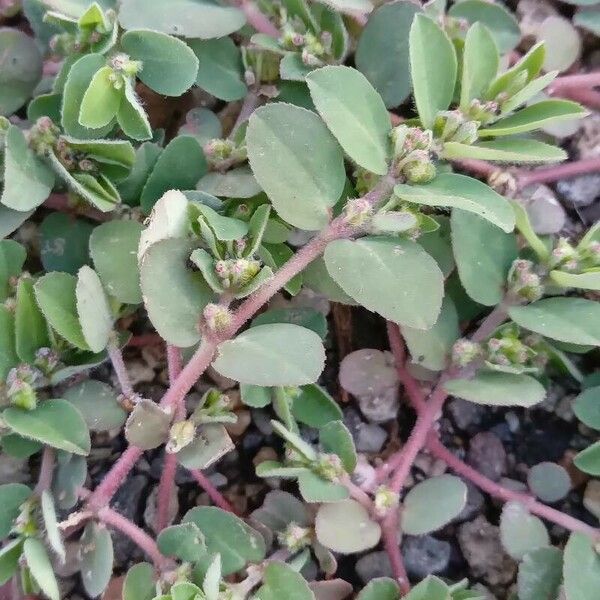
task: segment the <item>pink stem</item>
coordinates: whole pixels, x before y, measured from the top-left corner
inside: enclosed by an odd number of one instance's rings
[[[131,470],[143,454],[143,450],[134,446],[129,446],[109,471],[101,482],[95,489],[87,501],[88,506],[93,510],[97,510],[109,503],[116,492],[125,480]]]
[[[55,449],[45,445],[42,455],[42,458],[38,480],[35,490],[38,495],[49,489],[52,483],[53,472],[55,464],[56,454]]]
[[[549,93],[553,94],[560,90],[571,88],[577,88],[584,87],[591,88],[596,86],[600,86],[600,71],[599,71],[582,74],[561,76],[552,82],[548,89]]]
[[[331,222],[327,228],[303,247],[262,286],[242,303],[233,315],[230,327],[216,337],[204,336],[200,345],[181,373],[171,385],[161,400],[160,405],[164,410],[178,405],[211,363],[219,343],[231,338],[265,303],[291,279],[322,254],[329,242],[343,237],[348,238],[356,234],[356,230],[348,225],[343,214]],[[89,501],[91,507],[96,509],[108,503],[141,454],[141,450],[130,447],[116,463],[93,493]],[[395,181],[391,175],[386,175],[375,188],[362,198],[372,207],[389,195],[393,188]]]
[[[547,183],[557,181],[562,179],[571,178],[586,174],[600,172],[600,157],[596,157],[544,168],[539,168],[528,172],[524,172],[518,176],[518,184],[520,189],[534,183]]]
[[[398,539],[399,524],[398,519],[399,514],[397,509],[389,511],[381,525],[382,529],[382,537],[385,549],[391,564],[392,572],[401,589],[403,595],[410,593],[410,585],[399,546]]]
[[[177,458],[175,453],[165,453],[163,467],[157,493],[157,504],[156,527],[159,532],[169,524],[169,509],[174,486],[177,467]],[[170,344],[166,346],[169,377],[170,383],[174,382],[181,372],[182,368],[182,359],[181,350],[177,347]],[[176,408],[175,420],[180,420],[184,418],[185,414],[184,402],[182,400]]]
[[[538,502],[530,495],[508,489],[487,478],[452,454],[440,441],[436,436],[432,435],[428,440],[427,447],[432,454],[446,463],[453,471],[469,480],[486,492],[506,502],[511,501],[521,502],[530,512],[559,525],[571,531],[582,533],[597,541],[600,540],[600,530],[562,512]]]
[[[145,532],[134,523],[117,512],[107,507],[104,507],[98,511],[97,515],[100,520],[107,525],[123,533],[128,537],[149,556],[158,569],[163,570],[171,566],[172,562],[167,558],[161,554],[155,541]]]
[[[241,8],[244,13],[249,24],[258,32],[268,35],[272,37],[279,38],[280,34],[279,30],[275,26],[259,9],[253,0],[242,0]]]
[[[497,172],[501,171],[501,168],[497,165],[483,160],[475,159],[460,159],[451,161],[461,168],[476,175],[487,178]]]
[[[240,127],[248,120],[257,107],[260,99],[257,93],[252,89],[250,89],[244,100],[235,122],[228,137],[232,140]]]
[[[363,506],[369,513],[373,513],[374,508],[374,504],[370,496],[363,490],[358,486],[352,482],[351,477],[347,475],[341,479],[340,483],[346,487],[351,497]]]
[[[237,512],[212,483],[208,477],[201,471],[196,469],[193,469],[189,471],[194,478],[203,490],[204,490],[215,505],[225,511],[237,514]]]
[[[592,89],[583,87],[585,88],[565,88],[557,91],[553,94],[555,95],[578,102],[590,108],[595,109],[600,108],[600,93]]]
[[[119,383],[122,393],[127,397],[133,396],[133,389],[127,369],[124,362],[122,353],[119,347],[115,343],[110,343],[107,348],[107,351]]]

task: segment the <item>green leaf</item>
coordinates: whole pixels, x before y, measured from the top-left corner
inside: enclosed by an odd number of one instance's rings
[[[181,561],[194,563],[201,559],[206,552],[206,548],[203,534],[195,523],[188,522],[164,528],[159,534],[157,540],[158,548],[163,555],[175,557]]]
[[[517,560],[522,559],[525,554],[538,548],[550,545],[550,539],[546,528],[540,519],[530,514],[524,505],[515,501],[510,501],[504,505],[500,520],[500,535],[502,544],[509,555]]]
[[[247,384],[240,384],[241,401],[246,405],[255,408],[263,408],[267,406],[271,403],[272,395],[271,389],[267,387],[258,386]]]
[[[47,321],[55,331],[73,345],[83,350],[89,350],[78,317],[76,305],[76,291],[77,279],[73,276],[66,273],[52,272],[40,278],[34,285],[34,289],[37,302]]]
[[[44,490],[41,495],[41,501],[42,515],[46,537],[51,547],[63,563],[65,562],[65,548],[58,525],[56,510],[52,494],[48,490]]]
[[[565,272],[557,270],[554,270],[549,273],[551,279],[558,285],[565,288],[573,287],[576,288],[600,291],[600,271],[594,270],[577,274]]]
[[[357,597],[357,600],[400,600],[400,591],[397,583],[393,579],[382,577],[373,579],[362,590]]]
[[[348,156],[359,165],[372,172],[381,175],[386,174],[388,170],[390,119],[382,99],[363,74],[356,70],[345,66],[326,66],[312,72],[306,78],[312,99],[319,113]]]
[[[558,590],[562,577],[562,553],[559,549],[552,547],[545,547],[536,549],[524,555],[519,567],[518,576],[518,594],[519,600],[551,600],[558,597]]]
[[[12,233],[22,225],[26,220],[30,218],[34,210],[25,212],[12,210],[0,203],[0,239],[3,239]]]
[[[96,129],[104,127],[111,123],[117,114],[123,97],[123,93],[121,89],[117,89],[112,81],[113,71],[110,67],[104,66],[96,72],[83,96],[78,119],[80,125],[87,128]]]
[[[342,154],[336,142],[319,117],[312,112],[292,105],[277,103],[258,109],[250,119],[246,135],[250,166],[259,184],[265,191],[280,216],[292,225],[309,230],[322,229],[329,221],[331,208],[337,202],[344,187],[345,173]]]
[[[446,110],[452,101],[457,77],[457,60],[455,48],[445,32],[427,16],[419,14],[415,16],[410,32],[409,38],[410,60],[414,94],[417,110],[423,127],[431,130],[438,112]]]
[[[82,126],[79,122],[80,111],[83,99],[96,73],[105,66],[106,60],[101,54],[87,54],[78,59],[70,69],[65,83],[61,111],[61,122],[65,133],[79,139],[94,139],[104,137],[112,128],[112,122],[98,129],[91,129]]]
[[[134,163],[130,173],[127,178],[117,184],[122,201],[132,206],[137,206],[140,200],[140,196],[144,185],[157,160],[163,150],[157,144],[150,142],[145,142],[140,145],[136,151]]]
[[[239,518],[232,514],[214,507],[196,507],[187,512],[183,519],[183,523],[192,522],[196,524],[205,537],[208,553],[220,553],[222,562],[223,577],[242,569],[249,562],[253,563],[260,562],[265,556],[265,543],[263,537]]]
[[[329,6],[333,9],[342,13],[346,13],[352,16],[357,12],[362,13],[369,13],[373,8],[371,3],[367,0],[323,0],[323,3]]]
[[[312,517],[308,509],[303,502],[288,492],[278,490],[274,490],[267,493],[260,508],[252,512],[251,517],[252,521],[257,521],[265,526],[273,532],[283,532],[292,522],[302,527],[307,527],[311,525],[312,521]]]
[[[159,157],[143,189],[140,202],[143,211],[148,214],[158,199],[168,190],[177,189],[181,190],[194,189],[198,181],[206,172],[207,166],[202,149],[195,138],[183,135],[175,137],[166,147]]]
[[[37,349],[46,348],[51,345],[48,335],[48,326],[36,302],[32,279],[20,278],[17,290],[15,317],[15,332],[16,350],[19,357],[23,362],[31,363],[35,361]]]
[[[408,96],[412,86],[410,72],[408,45],[408,36],[414,17],[420,10],[416,4],[407,0],[400,0],[380,6],[370,17],[359,38],[355,58],[356,66],[367,78],[383,98],[386,106],[390,108],[400,105]]]
[[[500,302],[503,298],[508,272],[512,263],[517,257],[517,249],[516,238],[513,234],[507,234],[477,215],[466,211],[454,209],[452,213],[451,220],[452,243],[453,251],[461,282],[469,296],[478,303],[488,306],[492,306]]]
[[[171,422],[171,415],[154,402],[147,399],[142,399],[137,403],[127,419],[125,430],[125,436],[128,442],[133,445],[144,450],[148,450],[153,449],[165,443],[168,439]]]
[[[244,383],[267,386],[293,386],[314,383],[318,378],[324,366],[325,354],[321,339],[312,331],[296,325],[280,323],[253,327],[241,333],[234,339],[219,344],[217,357],[212,365],[220,374]]]
[[[35,581],[39,586],[45,595],[52,600],[60,600],[59,588],[50,560],[42,542],[38,538],[30,537],[25,540],[23,547],[23,551],[27,565],[28,566]]]
[[[567,297],[556,297],[543,299],[525,306],[515,306],[510,308],[509,315],[517,324],[531,331],[552,339],[570,343],[581,344],[600,345],[600,303],[581,298]]]
[[[90,450],[90,438],[86,424],[79,411],[68,402],[62,399],[44,400],[34,410],[28,411],[18,408],[11,407],[6,409],[3,414],[3,418],[7,426],[13,431],[23,436],[78,455],[87,455]]]
[[[578,419],[587,426],[600,431],[600,386],[585,389],[579,394],[575,400],[573,406],[573,410]]]
[[[326,503],[337,502],[347,499],[349,495],[347,488],[343,485],[331,482],[308,470],[303,471],[295,475],[298,480],[299,490],[304,500],[309,503]],[[290,475],[294,478],[294,473]]]
[[[196,78],[196,85],[218,98],[229,102],[243,98],[248,91],[243,77],[243,66],[240,51],[231,38],[227,37],[204,41],[198,40],[191,40],[189,45],[199,61],[199,67]]]
[[[109,304],[100,280],[95,271],[86,265],[79,270],[76,287],[76,308],[83,335],[87,345],[93,352],[98,353],[106,348],[112,330],[113,320]]]
[[[117,121],[125,134],[133,139],[142,141],[149,140],[152,136],[152,130],[147,116],[139,98],[136,95],[135,90],[131,81],[127,80],[124,83],[124,95],[117,113]]]
[[[89,263],[89,257],[88,253],[90,236],[94,227],[86,220],[74,218],[70,215],[58,212],[52,212],[42,222],[40,227],[41,239],[40,257],[45,271],[63,271],[75,275],[82,266]]]
[[[119,12],[119,22],[124,29],[149,29],[172,35],[190,38],[210,39],[223,37],[240,29],[245,23],[244,13],[236,7],[224,6],[211,0],[172,0],[167,4],[158,0],[122,0]]]
[[[146,308],[150,319],[160,335],[174,345],[184,348],[196,344],[200,338],[197,326],[202,310],[212,299],[213,293],[200,274],[187,268],[187,261],[193,248],[189,240],[174,238],[160,241],[149,247],[143,255],[140,268],[140,282]]]
[[[474,213],[484,218],[506,232],[512,231],[515,224],[514,213],[509,202],[488,186],[479,180],[462,175],[451,173],[445,173],[438,176],[429,183],[422,185],[397,184],[393,192],[402,199],[420,204],[458,208]]]
[[[112,576],[113,564],[113,545],[110,533],[104,526],[91,522],[86,526],[80,541],[81,546],[81,576],[84,588],[90,597],[99,596],[106,588]]]
[[[588,447],[577,454],[574,459],[574,463],[577,468],[586,473],[596,476],[600,476],[600,441],[598,441]]]
[[[488,28],[478,21],[468,29],[463,52],[460,106],[464,111],[468,110],[471,101],[481,97],[497,74],[499,63],[498,48]]]
[[[460,478],[450,475],[442,475],[427,479],[413,487],[408,493],[403,501],[402,520],[402,531],[410,535],[422,535],[439,529],[447,524],[463,510],[467,499],[467,487]]]
[[[557,71],[552,71],[540,77],[533,79],[516,93],[512,95],[509,99],[501,103],[501,114],[506,114],[511,112],[518,108],[547,88],[556,77],[558,73]]]
[[[532,163],[558,162],[567,159],[567,154],[562,148],[531,139],[521,138],[517,139],[501,138],[495,140],[468,145],[455,142],[448,142],[444,143],[441,156],[447,159],[477,159],[501,162]]]
[[[136,304],[141,302],[142,298],[139,280],[139,272],[137,258],[137,254],[141,233],[143,229],[142,225],[135,221],[114,220],[100,225],[95,228],[89,240],[90,252],[96,270],[99,275],[103,285],[108,294],[123,303]]]
[[[53,173],[36,155],[29,147],[22,131],[14,125],[10,125],[6,134],[6,142],[4,154],[4,187],[0,201],[7,207],[20,211],[28,211],[38,206],[45,201],[53,188],[55,179]]]
[[[6,544],[0,550],[0,585],[3,585],[10,580],[12,576],[16,573],[23,548],[23,541],[20,537]]]
[[[5,379],[11,369],[19,364],[20,360],[16,352],[15,341],[15,319],[13,314],[5,305],[0,305],[0,378]]]
[[[600,557],[595,549],[592,541],[582,533],[572,533],[565,548],[563,570],[565,591],[567,598],[575,600],[593,598],[600,586]]]
[[[331,276],[328,271],[324,259],[321,257],[311,263],[302,273],[304,286],[318,292],[331,301],[349,305],[356,305],[355,301],[341,288]]]
[[[127,414],[118,402],[117,397],[112,387],[103,382],[92,380],[86,380],[67,389],[63,393],[63,398],[75,406],[82,415],[86,423],[91,431],[107,431],[120,428],[125,422]]]
[[[31,96],[42,76],[43,60],[35,40],[15,27],[3,27],[0,32],[0,115],[10,115],[17,111]]]
[[[504,54],[515,48],[519,42],[521,37],[521,33],[519,25],[514,16],[502,5],[488,2],[484,0],[462,0],[452,5],[448,14],[453,17],[466,20],[470,23],[475,23],[479,22],[489,28],[494,37],[500,53]]]
[[[78,503],[80,489],[85,483],[87,476],[87,462],[85,457],[72,454],[65,452],[60,452],[57,457],[57,465],[53,475],[52,490],[57,504],[61,509],[66,510],[73,508]]]
[[[433,326],[437,319],[440,311],[443,293],[443,276],[435,260],[413,241],[381,236],[363,238],[356,241],[346,240],[336,240],[328,245],[325,252],[325,260],[329,273],[345,292],[368,309],[378,313],[382,316],[397,323],[419,329],[425,329]]]
[[[324,452],[336,454],[340,459],[345,470],[348,474],[352,474],[355,470],[358,458],[351,433],[341,420],[331,421],[322,427],[319,432],[319,440]]]
[[[156,588],[154,571],[151,565],[147,563],[138,563],[130,568],[125,577],[122,594],[122,600],[154,600],[156,593]]]
[[[339,406],[331,396],[320,386],[315,384],[301,387],[298,395],[294,396],[291,410],[293,415],[296,420],[309,426],[320,429],[328,423],[342,418],[342,412]]]
[[[295,255],[290,247],[285,244],[264,244],[259,248],[258,255],[264,264],[271,268],[274,272],[278,270],[290,260]],[[288,281],[283,289],[293,296],[297,295],[300,291],[302,286],[302,275],[298,274]],[[292,319],[288,322],[294,322]],[[301,322],[296,324],[302,325]]]
[[[259,194],[262,190],[249,167],[246,165],[232,169],[224,173],[214,171],[210,172],[203,176],[197,184],[196,189],[216,197],[233,198],[250,198]]]
[[[130,29],[121,38],[121,44],[123,49],[132,59],[142,61],[143,67],[137,76],[140,80],[157,93],[168,96],[180,96],[194,84],[198,70],[198,58],[189,46],[182,41],[169,35],[155,31]]]
[[[523,133],[539,129],[546,125],[562,121],[583,118],[589,113],[574,101],[552,99],[539,102],[528,106],[486,128],[479,129],[478,133],[480,137],[512,135],[519,133]]]
[[[20,513],[20,507],[32,494],[31,489],[25,485],[17,483],[8,483],[0,486],[0,540],[5,539],[10,533],[15,521],[18,517]]]
[[[235,447],[228,433],[224,426],[218,423],[201,425],[198,429],[194,441],[185,447],[177,453],[177,459],[180,464],[189,469],[206,469],[218,461],[226,454],[232,451]]]
[[[350,499],[320,506],[315,519],[315,530],[318,541],[327,548],[342,554],[351,554],[367,550],[377,545],[381,536],[381,529],[378,523],[371,519],[366,509],[355,500]]]
[[[450,591],[447,585],[441,580],[434,576],[430,575],[411,590],[409,594],[404,597],[403,600],[451,600]]]
[[[402,334],[411,356],[412,362],[432,371],[443,371],[447,366],[453,344],[460,336],[458,317],[455,306],[450,297],[446,296],[443,301],[440,314],[435,324],[428,330],[421,330],[408,327],[402,327]]]
[[[315,596],[309,587],[305,579],[290,566],[282,562],[277,562],[273,561],[268,563],[263,576],[263,584],[257,592],[257,600],[279,600],[283,598],[287,600],[315,600]]]
[[[323,313],[311,308],[273,308],[262,313],[252,320],[252,326],[277,323],[289,323],[301,326],[311,330],[318,334],[321,339],[325,339],[327,335],[327,320]]]
[[[244,237],[248,234],[248,224],[238,219],[221,215],[207,205],[198,204],[197,208],[202,218],[207,222],[214,234],[217,240],[224,241],[229,241],[238,240]]]
[[[0,240],[0,301],[4,302],[12,292],[11,278],[16,278],[20,276],[26,259],[26,248],[19,243],[13,240]]]
[[[546,394],[543,386],[535,379],[527,375],[496,372],[480,372],[471,379],[455,379],[445,382],[444,387],[450,394],[479,404],[495,406],[517,406],[530,407],[544,400]]]

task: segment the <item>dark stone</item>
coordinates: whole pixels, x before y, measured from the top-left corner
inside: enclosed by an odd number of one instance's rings
[[[439,574],[446,570],[450,561],[451,551],[451,547],[450,542],[439,540],[429,535],[423,536],[405,536],[402,545],[402,553],[406,569],[409,576],[420,580],[430,574]]]
[[[498,436],[491,432],[482,432],[475,435],[471,440],[467,456],[467,463],[473,467],[483,475],[494,481],[498,481],[507,470],[507,459],[504,447]]]

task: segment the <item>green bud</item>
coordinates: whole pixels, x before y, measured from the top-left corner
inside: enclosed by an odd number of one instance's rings
[[[509,285],[509,290],[512,294],[522,298],[529,302],[533,302],[541,298],[544,292],[544,286],[540,276],[536,273],[534,264],[530,261],[522,259],[516,259],[513,263],[509,271],[508,279]]]
[[[402,174],[405,176],[408,183],[415,184],[424,184],[434,179],[436,172],[436,167],[425,150],[417,150],[411,153],[402,167]]]
[[[346,223],[354,227],[358,227],[366,223],[371,217],[373,210],[371,205],[366,199],[361,197],[362,198],[350,199],[347,203],[344,214],[344,219]]]
[[[37,396],[35,391],[29,383],[21,380],[15,380],[10,386],[7,391],[7,395],[11,405],[30,411],[35,409],[37,406]]]
[[[168,441],[166,445],[166,451],[169,453],[176,453],[187,446],[194,441],[196,428],[194,423],[189,420],[175,422],[171,427]]]
[[[340,458],[334,454],[320,454],[317,460],[313,465],[313,469],[318,475],[331,482],[339,482],[340,480],[346,473],[344,469]]]
[[[399,505],[399,494],[395,492],[385,485],[381,485],[375,492],[374,505],[376,515],[383,518],[391,509],[396,510]]]
[[[482,351],[480,345],[465,338],[463,338],[456,341],[452,349],[452,363],[461,367],[465,367],[476,359],[481,356]]]
[[[293,553],[297,552],[308,546],[312,543],[312,528],[302,527],[293,522],[288,525],[284,531],[278,533],[278,539],[279,543]]]
[[[231,311],[225,306],[211,303],[204,308],[203,314],[206,324],[211,331],[216,332],[221,332],[228,328],[231,325],[232,317]]]

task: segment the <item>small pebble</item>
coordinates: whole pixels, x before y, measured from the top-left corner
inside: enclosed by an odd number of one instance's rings
[[[482,432],[475,435],[471,440],[467,456],[467,463],[473,467],[483,475],[494,481],[498,481],[507,469],[507,459],[504,447],[498,436],[490,432]]]
[[[556,188],[559,194],[571,205],[577,207],[585,207],[591,205],[600,194],[600,173],[593,173],[569,179],[562,180],[557,183]]]
[[[379,551],[367,554],[360,558],[356,563],[356,572],[365,585],[371,580],[380,577],[393,577],[392,571],[388,556],[386,552]]]
[[[583,504],[587,510],[600,520],[600,480],[590,480],[587,485],[584,493]]]
[[[408,575],[420,579],[425,577],[430,574],[436,574],[445,571],[449,564],[451,553],[451,547],[450,542],[439,540],[429,535],[424,536],[406,536],[403,541],[402,546],[402,553],[407,571]]]

